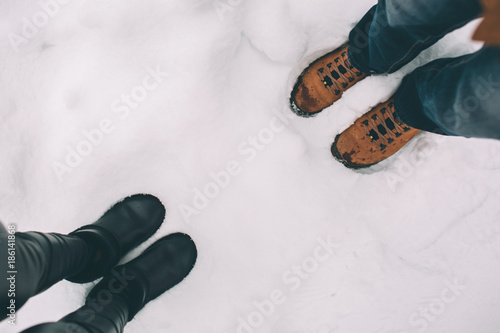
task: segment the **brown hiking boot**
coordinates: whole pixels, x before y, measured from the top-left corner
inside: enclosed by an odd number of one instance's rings
[[[393,97],[389,101],[380,104],[356,120],[354,124],[337,136],[331,148],[331,151],[335,158],[349,168],[358,169],[368,167],[382,161],[396,153],[407,143],[421,131],[410,127],[406,125],[396,116],[394,108]]]
[[[320,112],[331,105],[340,98],[345,91],[364,78],[368,75],[361,72],[352,66],[348,59],[348,44],[344,44],[336,50],[329,53],[310,64],[299,77],[295,85],[291,95],[290,102],[292,110],[298,115],[304,117],[310,117]]]

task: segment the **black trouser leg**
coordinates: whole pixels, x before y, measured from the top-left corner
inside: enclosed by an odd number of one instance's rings
[[[76,236],[71,236],[49,233],[30,232],[24,233],[15,233],[15,241],[12,246],[12,234],[10,247],[8,241],[8,234],[1,232],[0,237],[0,255],[2,274],[7,274],[10,280],[3,276],[0,280],[0,305],[4,310],[14,298],[16,311],[31,297],[44,291],[59,281],[82,270],[91,256],[87,243]],[[9,251],[15,250],[15,255],[10,257],[15,259],[9,261]],[[1,320],[6,318],[4,313]],[[12,266],[6,265],[10,261]],[[12,290],[14,294],[8,292]]]
[[[56,323],[48,323],[35,326],[24,331],[22,333],[91,333],[122,333],[128,320],[129,312],[126,295],[118,294],[114,294],[106,295],[106,292],[96,294],[98,295],[96,299],[87,299],[86,304],[76,311],[66,316]],[[109,299],[105,298],[109,296]]]
[[[131,316],[130,304],[135,304],[136,308],[146,295],[144,282],[142,282],[134,275],[132,275],[124,269],[120,270],[114,270],[96,285],[89,294],[86,300],[85,305],[76,311],[66,316],[56,323],[48,323],[35,326],[23,332],[24,333],[65,332],[88,333],[121,333]]]

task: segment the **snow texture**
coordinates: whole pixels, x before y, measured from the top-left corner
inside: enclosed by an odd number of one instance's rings
[[[0,217],[4,224],[15,223],[20,231],[37,230],[65,233],[99,218],[113,203],[133,193],[150,193],[159,197],[168,209],[166,219],[158,234],[124,258],[128,261],[161,236],[178,231],[189,233],[197,243],[199,258],[194,270],[183,282],[146,306],[126,328],[125,332],[232,333],[358,333],[471,332],[496,333],[500,331],[500,143],[492,140],[449,138],[423,133],[389,161],[363,172],[350,171],[332,158],[329,149],[334,137],[370,108],[389,97],[409,71],[438,57],[466,54],[482,46],[469,40],[477,21],[451,34],[394,75],[369,77],[344,95],[343,99],[313,119],[298,118],[290,111],[287,100],[296,77],[310,61],[343,43],[354,24],[374,4],[374,0],[146,0],[140,1],[98,0],[15,0],[0,3]],[[0,332],[17,332],[40,322],[55,321],[79,307],[92,286],[62,282],[29,301],[19,312],[16,328],[1,322]]]

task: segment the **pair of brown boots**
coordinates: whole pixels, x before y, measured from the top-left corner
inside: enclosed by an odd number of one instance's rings
[[[380,104],[356,120],[354,124],[337,136],[331,148],[332,155],[347,167],[355,169],[365,168],[380,162],[393,155],[421,131],[407,126],[397,117],[394,107],[394,100],[392,96],[388,101]],[[318,59],[307,67],[297,80],[290,99],[292,110],[298,115],[304,117],[311,117],[328,107],[341,98],[342,93],[369,75],[353,67],[348,58],[348,44],[346,44]]]

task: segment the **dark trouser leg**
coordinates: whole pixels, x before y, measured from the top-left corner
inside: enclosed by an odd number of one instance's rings
[[[116,267],[99,282],[90,292],[83,307],[63,318],[57,323],[42,324],[25,331],[29,333],[54,332],[50,329],[65,329],[69,327],[75,328],[75,332],[82,333],[118,333],[122,332],[127,322],[133,318],[143,307],[147,303],[183,280],[192,269],[197,257],[196,245],[188,235],[178,233],[166,236],[156,242],[147,249],[138,257],[124,265]]]
[[[0,237],[0,255],[2,274],[12,271],[17,272],[8,275],[15,275],[15,304],[17,310],[31,297],[43,292],[57,282],[82,270],[90,258],[88,246],[83,240],[77,237],[50,233],[29,232],[25,233],[16,233],[14,246],[15,254],[15,261],[12,267],[7,267],[9,254],[8,249],[12,250],[8,245],[8,234],[1,232]],[[2,275],[0,282],[0,306],[5,310],[13,297],[7,296],[12,284]],[[6,317],[3,309],[2,321]]]
[[[38,325],[22,332],[24,333],[119,333],[123,332],[124,327],[128,320],[129,312],[126,295],[118,294],[113,294],[109,299],[105,299],[104,293],[101,295],[102,299],[88,299],[85,305],[76,311],[66,316],[56,323],[49,323]]]
[[[436,0],[432,1],[412,0],[379,0],[379,3],[370,10],[351,32],[349,38],[350,44],[349,59],[354,67],[366,73],[393,73],[411,61],[422,51],[435,43],[449,32],[464,25],[481,14],[482,9],[478,0]]]
[[[56,322],[58,323],[47,323],[38,325],[30,328],[21,332],[22,333],[92,333],[96,332],[97,333],[101,333],[101,331],[90,331],[84,327],[73,323]]]
[[[405,78],[401,86],[394,96],[396,113],[404,123],[412,127],[426,131],[435,132],[458,136],[500,139],[500,48],[494,47],[486,47],[476,53],[456,58],[440,59],[432,62],[416,70]]]

